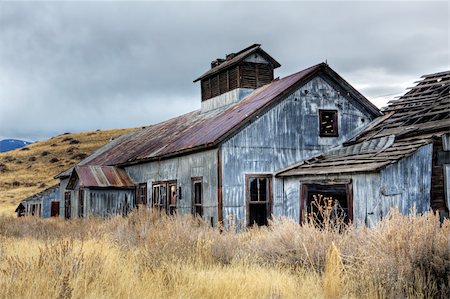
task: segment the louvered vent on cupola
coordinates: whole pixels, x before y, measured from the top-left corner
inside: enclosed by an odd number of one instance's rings
[[[201,81],[201,89],[202,101],[209,99],[238,88],[244,88],[255,89],[271,82],[274,77],[274,69],[282,66],[261,48],[259,44],[255,44],[236,53],[227,54],[224,60],[219,58],[211,62],[211,69],[193,82]]]

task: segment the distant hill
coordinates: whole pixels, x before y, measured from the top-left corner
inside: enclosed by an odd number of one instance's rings
[[[67,133],[53,137],[47,140],[33,143],[21,148],[2,153],[0,153],[0,214],[12,214],[20,201],[57,183],[53,177],[63,171],[74,165],[100,147],[109,142],[111,138],[116,137],[133,131],[137,129],[120,129],[116,130],[109,130],[86,132],[74,134]]]
[[[31,142],[23,141],[24,140],[10,139],[5,139],[0,141],[0,153],[5,152],[6,152],[19,148],[21,148],[30,144],[31,144]]]

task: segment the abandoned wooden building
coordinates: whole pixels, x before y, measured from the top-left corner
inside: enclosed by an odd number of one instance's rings
[[[364,225],[371,226],[385,216],[391,207],[398,208],[404,215],[413,212],[421,213],[431,209],[437,212],[443,217],[448,217],[450,202],[450,71],[423,76],[421,81],[409,91],[398,99],[391,102],[384,111],[384,115],[373,122],[361,133],[345,142],[342,146],[328,151],[277,173],[276,179],[283,188],[278,191],[284,195],[283,201],[290,216],[301,221],[303,216],[313,211],[312,201],[320,195],[337,200],[348,219],[359,226]]]
[[[15,211],[18,217],[25,216],[37,216],[43,218],[58,217],[60,213],[59,201],[59,184],[57,184],[48,188],[25,199],[21,201]]]
[[[353,137],[383,113],[326,64],[321,63],[280,79],[275,79],[274,70],[281,65],[259,46],[255,44],[236,53],[228,54],[225,59],[217,59],[211,63],[211,69],[194,81],[200,81],[201,93],[201,109],[117,138],[82,161],[75,167],[60,174],[60,217],[69,218],[126,214],[130,209],[140,205],[145,205],[169,213],[194,213],[215,225],[219,222],[234,221],[240,225],[265,224],[271,215],[297,217],[299,211],[298,196],[295,204],[291,191],[285,196],[282,183],[278,184],[273,174],[281,169],[318,155]]]

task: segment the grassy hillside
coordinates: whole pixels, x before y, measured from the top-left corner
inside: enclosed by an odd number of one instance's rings
[[[63,134],[52,138],[48,140],[34,143],[26,147],[5,153],[0,153],[0,214],[11,214],[21,200],[33,194],[41,191],[57,183],[53,177],[76,163],[100,147],[109,142],[110,138],[119,136],[123,134],[128,133],[137,129],[120,129],[118,130],[102,130],[72,134]]]

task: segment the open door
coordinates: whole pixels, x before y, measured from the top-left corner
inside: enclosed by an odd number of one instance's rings
[[[349,223],[353,221],[353,205],[352,186],[350,182],[325,182],[317,181],[319,182],[302,183],[300,202],[300,222],[306,220],[308,216],[314,216],[319,223],[324,221],[322,211],[326,209],[333,209],[330,214],[331,217],[343,217],[344,223]]]

